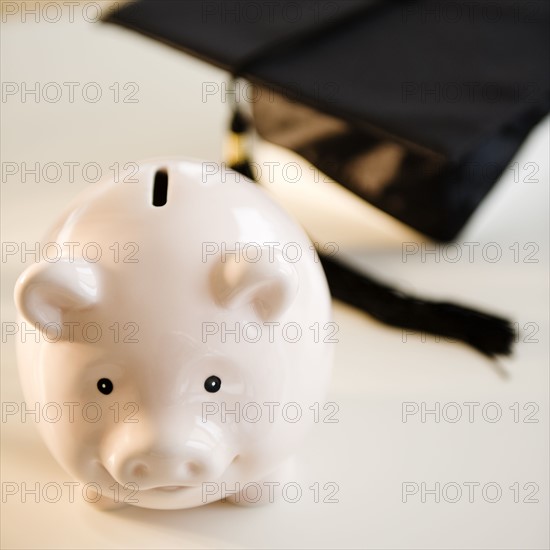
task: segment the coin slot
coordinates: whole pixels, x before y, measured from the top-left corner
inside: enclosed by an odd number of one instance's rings
[[[153,190],[153,205],[157,207],[164,206],[167,202],[168,176],[168,172],[164,169],[159,169],[155,174]]]

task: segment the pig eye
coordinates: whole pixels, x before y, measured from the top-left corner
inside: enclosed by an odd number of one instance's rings
[[[112,381],[106,378],[101,378],[97,383],[97,387],[99,391],[103,394],[107,395],[111,393],[113,390],[113,385]]]
[[[221,387],[221,380],[218,376],[212,375],[205,380],[204,387],[208,392],[213,393],[218,392]]]

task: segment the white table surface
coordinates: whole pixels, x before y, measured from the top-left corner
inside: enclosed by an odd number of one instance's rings
[[[404,336],[401,330],[384,327],[349,307],[335,303],[335,319],[340,327],[330,399],[339,405],[338,424],[318,423],[298,454],[296,479],[304,493],[297,504],[282,500],[264,507],[248,508],[219,504],[183,511],[153,511],[135,508],[103,513],[65,494],[55,503],[6,494],[7,483],[30,487],[70,481],[45,448],[32,421],[24,423],[12,417],[2,420],[2,483],[1,548],[467,548],[516,549],[549,548],[549,440],[548,405],[549,388],[548,183],[549,119],[534,130],[514,160],[521,167],[536,162],[538,182],[526,181],[523,167],[517,182],[509,169],[465,229],[458,242],[477,242],[472,263],[462,243],[463,259],[457,263],[414,255],[402,261],[403,242],[421,242],[423,238],[329,183],[308,181],[306,168],[300,183],[267,182],[268,187],[320,242],[333,241],[357,263],[408,290],[469,303],[511,317],[528,330],[520,335],[513,356],[492,362],[463,345],[436,341],[433,336]],[[1,104],[2,163],[78,162],[77,175],[84,164],[96,161],[106,174],[113,162],[126,163],[149,157],[175,154],[219,161],[228,110],[220,94],[202,99],[203,82],[222,87],[227,75],[174,50],[116,27],[86,22],[78,11],[73,22],[22,21],[19,15],[7,17],[1,35],[1,72],[2,82],[31,83],[96,82],[105,94],[97,104],[84,101],[78,91],[72,104],[65,95],[55,104],[11,95]],[[64,172],[59,182],[22,182],[20,176],[6,177],[2,184],[2,242],[35,243],[67,202],[88,184]],[[3,334],[1,368],[2,403],[21,402],[12,338]],[[2,324],[14,321],[13,283],[26,264],[11,256],[2,263]],[[413,414],[403,423],[402,408],[405,402],[433,408],[437,402],[447,413],[439,422]],[[116,82],[138,84],[137,103],[115,103],[110,88]],[[269,144],[258,144],[257,161],[295,162],[297,158]],[[337,483],[336,503],[315,502],[309,485]],[[420,492],[403,500],[404,482],[431,489],[440,483],[440,503],[429,492],[423,503]],[[487,243],[497,243],[503,258],[493,263],[482,254]],[[449,421],[454,413],[452,402],[459,403],[464,416],[456,424]],[[479,402],[470,423],[465,402]],[[503,412],[498,422],[486,421],[496,408],[494,402]],[[532,247],[535,242],[537,263],[524,262]],[[449,502],[458,483],[463,495],[456,503]],[[498,502],[489,502],[497,486],[503,491]],[[467,483],[478,483],[470,503]],[[514,502],[513,484],[518,482],[520,503]],[[519,243],[520,256],[514,261],[513,243]],[[532,410],[534,423],[524,422]],[[519,407],[519,419],[510,407]]]

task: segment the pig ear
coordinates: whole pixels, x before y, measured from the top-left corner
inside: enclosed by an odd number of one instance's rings
[[[54,263],[47,263],[43,262],[33,265],[23,272],[16,283],[15,292],[15,302],[18,309],[24,318],[33,324],[39,323],[40,328],[49,323],[57,323],[60,327],[67,313],[71,311],[87,309],[95,304],[98,298],[97,268],[87,262],[62,260]]]
[[[212,271],[211,283],[215,299],[221,305],[230,309],[237,309],[247,304],[253,304],[259,316],[264,320],[276,319],[288,309],[295,299],[299,285],[297,272],[295,266],[284,259],[282,253],[276,249],[262,248],[260,259],[252,263],[245,258],[231,254],[221,258]]]

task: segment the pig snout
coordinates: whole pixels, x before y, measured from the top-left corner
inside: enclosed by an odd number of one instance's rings
[[[165,431],[150,429],[145,434],[142,427],[126,430],[126,433],[113,434],[106,440],[102,460],[104,467],[114,480],[121,485],[134,484],[139,491],[154,489],[169,490],[182,487],[196,487],[207,481],[216,481],[225,473],[236,457],[236,453],[232,453],[221,434],[203,424],[190,430],[180,430],[170,433]]]

